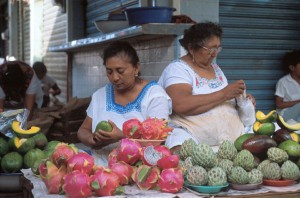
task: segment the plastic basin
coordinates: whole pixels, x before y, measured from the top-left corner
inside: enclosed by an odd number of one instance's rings
[[[170,23],[172,19],[173,11],[177,10],[175,8],[167,7],[137,7],[135,8],[129,8],[125,10],[125,12],[129,25],[139,25],[149,23]]]

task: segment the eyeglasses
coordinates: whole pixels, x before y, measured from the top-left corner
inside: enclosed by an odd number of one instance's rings
[[[218,53],[222,51],[222,47],[214,48],[216,47],[212,48],[209,48],[199,45],[198,46],[204,49],[209,51],[210,55],[211,55],[217,52]]]

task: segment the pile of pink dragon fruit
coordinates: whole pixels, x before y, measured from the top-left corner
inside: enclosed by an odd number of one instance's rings
[[[124,134],[127,138],[137,139],[152,140],[163,140],[167,137],[169,132],[172,132],[173,128],[169,127],[168,124],[167,120],[155,118],[148,118],[142,122],[137,119],[130,119],[123,123],[122,130]]]
[[[170,193],[177,193],[183,188],[184,181],[182,169],[179,165],[179,155],[173,155],[169,149],[163,145],[148,145],[144,147],[137,141],[129,138],[125,138],[120,141],[120,145],[111,152],[108,157],[108,167],[96,165],[93,157],[85,152],[78,152],[78,150],[73,144],[61,143],[57,144],[52,154],[40,164],[39,169],[40,176],[47,188],[49,194],[64,194],[68,197],[83,198],[93,196],[111,196],[124,193],[124,185],[136,185],[142,190],[148,190],[152,189]],[[161,132],[160,135],[155,137],[151,134],[138,136],[134,133],[134,138],[163,138],[167,132]],[[126,133],[134,128],[136,123],[142,124],[136,120],[133,122],[129,122],[124,125]],[[165,121],[155,120],[169,129],[163,131],[171,131],[166,125]],[[152,126],[148,131],[158,130]],[[144,133],[146,127],[143,127]]]

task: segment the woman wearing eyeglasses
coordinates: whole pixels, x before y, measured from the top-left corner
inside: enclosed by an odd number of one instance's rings
[[[212,146],[218,146],[222,141],[227,140],[233,141],[244,132],[245,126],[240,117],[237,109],[236,98],[240,98],[244,95],[246,87],[243,80],[239,80],[229,85],[227,79],[221,69],[214,61],[218,54],[222,49],[221,45],[222,29],[219,25],[211,22],[197,23],[185,31],[183,37],[180,41],[181,46],[187,51],[186,55],[182,56],[179,60],[175,60],[166,67],[159,80],[159,84],[164,88],[172,100],[173,109],[172,120],[177,126],[167,140],[166,145],[174,150],[179,149],[184,140],[191,138],[198,142],[205,142]],[[247,95],[253,100],[252,105],[251,121],[244,124],[249,125],[253,124],[255,116],[254,106],[256,102],[251,95]]]

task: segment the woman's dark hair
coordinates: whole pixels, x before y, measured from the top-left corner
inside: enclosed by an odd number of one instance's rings
[[[37,75],[38,76],[42,76],[46,74],[47,73],[47,69],[44,63],[42,62],[37,61],[37,63],[36,61],[33,65],[33,68],[35,72]]]
[[[222,29],[218,24],[211,22],[205,22],[201,23],[198,23],[194,25],[192,25],[189,29],[185,29],[183,38],[179,40],[180,43],[183,48],[187,51],[190,44],[193,49],[197,49],[200,48],[199,45],[204,45],[207,40],[214,36],[216,36],[220,38],[221,40],[222,36]]]
[[[106,65],[106,63],[107,59],[118,56],[123,56],[127,57],[129,61],[133,66],[133,67],[137,67],[137,66],[139,62],[139,58],[136,51],[128,42],[124,41],[116,41],[112,43],[104,50],[103,57],[103,64]]]
[[[25,90],[26,77],[23,72],[20,66],[17,62],[11,61],[13,62],[7,62],[6,67],[7,65],[7,69],[3,77],[3,84],[5,88],[6,86],[8,91],[6,97],[17,100],[21,98],[18,97],[23,97],[25,96],[26,88]]]
[[[289,66],[291,65],[296,66],[299,62],[300,64],[300,50],[293,50],[295,51],[287,52],[284,56],[282,62],[283,68],[286,72],[290,72],[290,70]]]

